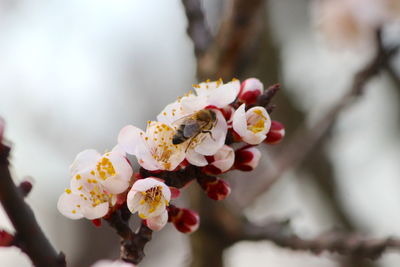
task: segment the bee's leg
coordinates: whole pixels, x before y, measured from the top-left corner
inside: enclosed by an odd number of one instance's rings
[[[208,133],[214,141],[216,141],[212,134],[213,133],[209,130],[204,130],[200,133]]]
[[[190,140],[187,147],[186,146],[185,152],[186,154],[187,150],[191,147],[190,146],[195,138],[200,134],[200,132],[198,133],[190,139]]]

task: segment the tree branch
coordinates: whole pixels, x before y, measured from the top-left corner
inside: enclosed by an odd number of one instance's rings
[[[306,240],[301,238],[295,234],[291,233],[290,229],[288,229],[288,222],[278,223],[280,222],[273,222],[263,227],[257,226],[250,224],[246,224],[242,236],[240,236],[240,240],[252,240],[256,241],[261,240],[269,240],[275,243],[276,245],[294,250],[309,251],[317,255],[324,252],[336,253],[345,256],[350,256],[356,258],[364,258],[374,260],[382,256],[383,253],[389,249],[400,250],[400,240],[392,238],[378,239],[368,239],[359,234],[340,232],[342,231],[331,231],[323,233],[313,239]]]
[[[152,236],[152,230],[147,227],[147,226],[142,223],[137,233],[134,233],[129,226],[129,218],[124,218],[123,211],[124,208],[121,210],[113,212],[110,217],[106,219],[111,227],[115,229],[117,233],[121,238],[120,258],[125,261],[131,263],[136,264],[140,263],[143,259],[145,255],[144,250],[145,245],[151,240]]]
[[[35,266],[66,266],[65,257],[63,253],[58,254],[44,234],[37,222],[34,214],[32,210],[24,200],[24,197],[21,191],[13,182],[9,169],[9,163],[8,159],[10,148],[2,143],[0,138],[0,200],[4,208],[16,231],[15,238],[19,248],[27,254]]]

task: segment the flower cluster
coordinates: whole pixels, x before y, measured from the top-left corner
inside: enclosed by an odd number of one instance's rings
[[[118,144],[113,150],[102,155],[94,150],[86,150],[78,154],[70,169],[72,178],[69,187],[59,198],[58,209],[64,215],[72,219],[86,218],[98,223],[101,218],[108,219],[115,211],[123,209],[128,210],[133,214],[137,213],[147,227],[153,230],[160,230],[168,222],[172,223],[179,232],[190,233],[199,227],[199,215],[194,211],[170,204],[172,199],[179,197],[181,188],[195,179],[210,199],[221,200],[227,197],[231,191],[228,182],[218,176],[231,170],[252,171],[258,164],[262,155],[256,146],[262,143],[273,144],[279,143],[285,134],[283,124],[271,120],[268,110],[272,107],[268,103],[276,91],[277,85],[265,90],[259,79],[251,78],[241,83],[235,79],[225,84],[221,80],[193,85],[193,90],[166,106],[157,117],[157,121],[149,121],[145,130],[129,125],[121,129],[118,138]],[[126,154],[134,155],[141,168],[135,174]]]

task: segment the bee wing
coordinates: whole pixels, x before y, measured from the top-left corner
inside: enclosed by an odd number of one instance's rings
[[[199,122],[193,119],[189,119],[184,122],[183,132],[183,136],[187,138],[193,137],[195,135],[201,130],[201,124],[199,124]]]

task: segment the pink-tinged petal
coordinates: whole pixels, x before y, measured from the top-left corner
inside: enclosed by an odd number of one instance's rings
[[[235,112],[233,115],[232,125],[234,130],[238,135],[243,136],[245,133],[246,135],[247,127],[247,122],[245,108],[245,104],[242,104]]]
[[[129,154],[136,155],[136,157],[140,150],[141,151],[147,150],[146,143],[145,145],[144,139],[145,133],[140,129],[131,125],[128,125],[121,129],[121,130],[118,136],[118,145]]]
[[[255,147],[243,147],[245,148],[238,149],[235,153],[235,161],[234,165],[235,169],[237,169],[243,171],[251,171],[255,169],[258,165],[261,158],[261,152]]]
[[[108,202],[104,202],[94,207],[89,205],[87,205],[83,206],[82,210],[82,214],[88,219],[91,220],[99,218],[101,218],[107,214],[109,210],[109,206]]]
[[[201,154],[196,152],[192,149],[190,149],[187,151],[186,158],[190,164],[197,166],[206,166],[208,163],[205,157]]]
[[[101,158],[101,154],[96,151],[97,150],[92,149],[88,149],[79,153],[70,167],[70,170],[73,176],[74,175],[83,170],[96,164],[97,161]]]
[[[277,144],[281,142],[285,135],[285,129],[283,124],[277,121],[272,121],[271,126],[271,128],[267,135],[267,137],[264,141],[265,143],[270,144]]]
[[[169,187],[169,188],[171,192],[171,199],[175,199],[179,197],[181,194],[180,190],[178,188],[174,187]]]
[[[197,152],[203,155],[213,155],[224,145],[227,132],[227,125],[226,121],[224,117],[220,111],[215,110],[217,117],[217,121],[215,126],[211,131],[211,135],[207,134],[200,144],[199,144],[193,149]]]
[[[149,218],[146,221],[147,226],[152,230],[154,231],[158,231],[162,229],[166,224],[168,221],[168,213],[165,209],[164,212],[157,216]]]
[[[240,82],[239,80],[235,80],[220,86],[211,91],[208,97],[208,105],[213,105],[219,108],[223,108],[224,106],[228,105],[233,102],[236,98],[239,92],[240,88]]]
[[[84,204],[82,200],[79,196],[68,191],[69,193],[64,193],[60,196],[57,204],[57,208],[61,214],[71,219],[79,219],[84,217],[82,213],[81,208]]]
[[[110,151],[115,154],[120,154],[122,156],[126,157],[126,151],[119,145],[117,145]]]
[[[262,94],[264,90],[264,87],[262,83],[258,79],[254,78],[250,78],[248,79],[247,79],[242,83],[238,97],[238,100],[247,104],[248,105],[256,104],[258,96]]]
[[[164,183],[161,183],[163,196],[165,199],[165,200],[169,202],[171,198],[171,191],[169,187]]]
[[[226,145],[224,145],[214,156],[215,161],[211,163],[214,166],[221,170],[221,172],[225,172],[229,170],[233,165],[235,157],[235,155],[234,150],[230,147]]]

